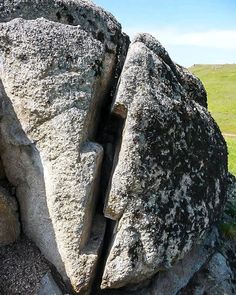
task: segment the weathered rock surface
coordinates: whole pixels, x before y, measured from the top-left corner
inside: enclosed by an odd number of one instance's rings
[[[99,216],[94,218],[103,152],[102,146],[94,142],[101,108],[111,88],[114,77],[125,55],[124,51],[127,44],[127,38],[122,35],[120,26],[112,16],[88,1],[68,1],[5,1],[1,8],[0,27],[0,81],[1,117],[1,153],[7,178],[16,188],[16,192],[20,205],[23,230],[37,245],[49,261],[53,263],[66,280],[70,281],[75,291],[85,293],[91,285],[105,228],[104,218]]]
[[[18,208],[17,203],[14,197],[10,195],[8,191],[2,187],[0,187],[0,246],[4,246],[12,243],[16,241],[20,233],[20,226],[18,212]]]
[[[106,53],[110,53],[113,57],[118,53],[117,57],[121,62],[115,66],[121,67],[125,58],[126,48],[129,42],[129,38],[121,32],[121,26],[113,16],[108,12],[96,5],[91,0],[36,0],[38,1],[30,0],[4,0],[4,2],[0,4],[0,22],[7,22],[15,18],[22,18],[28,20],[37,19],[42,17],[51,21],[67,25],[80,27],[83,30],[90,34],[104,45]]]
[[[235,286],[232,285],[232,281],[233,275],[232,271],[225,257],[221,253],[217,252],[212,257],[208,263],[194,276],[191,282],[191,286],[188,286],[180,292],[180,295],[186,295],[190,294],[197,295],[223,295],[221,294],[231,295],[235,294],[236,290]]]
[[[219,235],[217,230],[215,227],[207,233],[201,244],[194,245],[191,251],[185,255],[185,257],[171,268],[167,270],[160,272],[150,280],[132,287],[127,287],[117,292],[114,290],[104,290],[104,295],[108,294],[109,295],[171,295],[182,294],[183,289],[188,295],[192,294],[192,288],[193,287],[189,288],[189,283],[194,275],[194,274],[198,272],[202,272],[203,267],[208,264],[208,263],[215,251],[218,241]]]
[[[195,273],[199,271],[205,263],[207,263],[209,259],[215,251],[216,244],[218,236],[216,228],[213,228],[212,232],[207,233],[205,238],[201,244],[195,245],[191,251],[185,255],[185,257],[171,268],[169,270],[161,272],[153,279],[151,284],[144,294],[148,295],[152,295],[156,294],[161,295],[173,295],[177,294],[182,288],[186,286]]]
[[[118,158],[111,181],[104,213],[106,217],[117,221],[114,237],[105,268],[102,284],[102,288],[117,288],[130,284],[137,284],[161,270],[171,267],[174,263],[183,257],[203,235],[206,231],[220,216],[226,199],[227,157],[227,150],[225,142],[217,126],[206,109],[205,92],[201,83],[185,70],[173,64],[162,46],[151,35],[142,34],[135,38],[129,49],[127,58],[121,76],[117,93],[113,106],[113,112],[125,118],[125,122],[121,146]]]
[[[60,289],[54,280],[50,272],[49,272],[42,278],[41,283],[41,285],[39,291],[38,290],[38,295],[50,295],[48,294],[57,295],[63,295],[62,291]]]
[[[127,58],[126,51],[129,41],[121,31],[121,26],[111,15],[89,1],[79,0],[5,0],[0,6],[0,150],[2,162],[0,166],[0,177],[7,178],[15,188],[20,207],[23,232],[33,240],[48,260],[54,265],[66,281],[72,285],[74,291],[80,294],[91,294],[91,286],[96,275],[96,283],[92,288],[103,294],[164,294],[174,294],[182,288],[205,261],[211,250],[198,246],[209,229],[221,215],[226,197],[227,175],[227,151],[225,142],[217,126],[208,112],[206,93],[202,83],[185,69],[173,63],[168,54],[158,41],[146,34],[138,35],[130,46]],[[112,226],[108,226],[104,242],[105,220],[101,213],[109,175],[110,179],[104,211],[106,217],[117,222],[112,236],[108,236]],[[112,107],[112,114],[108,124],[101,112],[108,109],[122,66],[123,68]],[[103,261],[105,265],[101,287],[121,290],[98,290],[97,283],[103,271]],[[46,277],[47,288],[56,288],[50,278]],[[45,273],[41,273],[37,280],[37,285]],[[164,284],[172,282],[167,291]],[[187,264],[183,272],[182,263]],[[103,241],[105,246],[101,252]],[[123,134],[121,127],[124,122]]]

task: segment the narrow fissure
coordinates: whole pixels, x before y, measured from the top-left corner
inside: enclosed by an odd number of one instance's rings
[[[112,243],[114,230],[116,222],[105,217],[103,211],[108,193],[109,193],[109,187],[113,172],[117,162],[122,140],[122,133],[125,121],[125,119],[118,115],[111,112],[111,107],[114,100],[119,78],[124,64],[128,49],[129,43],[128,38],[125,43],[119,47],[116,62],[116,67],[110,93],[107,98],[101,110],[99,123],[95,139],[95,141],[103,147],[104,151],[99,187],[98,198],[95,210],[95,214],[101,215],[104,217],[106,224],[106,228],[102,245],[99,257],[92,287],[91,294],[97,295],[101,293],[100,287],[107,257]]]
[[[22,227],[20,209],[20,205],[18,200],[16,196],[16,187],[11,183],[10,182],[7,177],[6,174],[5,170],[1,157],[0,158],[0,187],[6,190],[12,198],[13,198],[17,205],[17,213],[20,229],[20,236],[22,233]],[[1,140],[1,136],[0,138]],[[0,149],[1,151],[1,147]]]
[[[113,170],[116,165],[119,152],[121,144],[121,140],[124,123],[124,119],[114,114],[110,114],[105,122],[104,128],[100,129],[97,140],[103,146],[104,150],[104,157],[102,165],[102,175],[100,183],[100,187],[99,198],[96,210],[98,214],[103,215],[103,208],[104,208],[107,195],[109,192],[109,185],[112,178]],[[105,233],[101,252],[98,263],[97,270],[92,290],[92,294],[99,294],[101,290],[100,291],[100,286],[105,265],[106,261],[112,242],[113,238],[113,234],[116,222],[110,219],[104,217],[106,220],[106,229]]]

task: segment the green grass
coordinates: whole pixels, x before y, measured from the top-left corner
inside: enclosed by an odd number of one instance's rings
[[[232,138],[232,137],[225,136],[226,141],[227,141],[229,156],[229,171],[236,176],[236,138]]]
[[[221,129],[222,133],[236,134],[236,63],[231,65],[196,65],[192,66],[189,70],[201,79],[207,91],[208,95],[208,106],[209,110]],[[236,176],[236,137],[225,136],[228,145],[229,155],[229,170]]]
[[[232,176],[229,179],[229,184],[228,199],[226,203],[223,218],[219,224],[219,229],[225,238],[234,240],[236,241],[236,192],[236,188],[234,184],[234,180]]]
[[[234,240],[236,240],[236,222],[234,221],[232,222],[224,222],[220,223],[219,228],[222,234],[227,238]]]

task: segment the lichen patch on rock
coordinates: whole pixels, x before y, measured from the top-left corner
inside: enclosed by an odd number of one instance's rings
[[[156,39],[147,34],[138,34],[131,43],[113,16],[91,2],[84,0],[5,0],[0,7],[0,177],[6,178],[15,189],[16,200],[0,195],[0,243],[12,243],[19,235],[18,216],[24,234],[32,240],[65,281],[68,291],[83,295],[94,294],[130,294],[147,295],[150,289],[150,281],[154,287],[159,271],[173,278],[173,272],[178,272],[178,263],[188,256],[220,217],[226,200],[227,180],[227,147],[219,129],[207,109],[207,96],[201,81],[172,61],[165,49]],[[39,276],[32,280],[34,293],[44,273],[40,272]],[[46,276],[51,288],[56,287],[52,280]]]

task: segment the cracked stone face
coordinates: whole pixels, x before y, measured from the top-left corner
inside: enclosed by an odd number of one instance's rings
[[[160,270],[170,267],[188,252],[220,215],[225,201],[225,187],[227,171],[227,154],[225,142],[217,126],[207,111],[206,93],[200,81],[183,68],[173,63],[164,48],[150,35],[140,35],[133,41],[126,58],[126,51],[129,41],[121,31],[121,26],[111,15],[89,1],[77,0],[47,0],[43,1],[23,0],[6,0],[0,7],[0,111],[1,115],[0,130],[0,153],[7,178],[16,188],[23,231],[34,241],[48,260],[55,265],[59,272],[78,294],[90,294],[92,282],[98,271],[97,264],[103,242],[109,253],[103,275],[101,288],[118,288],[149,279]],[[106,110],[110,105],[109,99],[113,94],[119,71],[126,59],[112,107],[112,112],[117,121],[125,122],[122,134],[114,121],[102,131],[108,133],[105,152],[101,144],[97,143],[97,131],[103,120],[102,106]],[[103,206],[101,195],[110,172],[110,179],[104,211],[106,217],[116,221],[114,235],[104,242],[105,218],[97,208]],[[113,150],[117,150],[112,173],[101,167],[105,156],[111,167]],[[109,132],[118,137],[110,143]]]
[[[105,229],[105,217],[95,216],[95,211],[103,152],[102,146],[94,142],[101,108],[110,89],[118,63],[118,56],[126,39],[121,33],[120,26],[113,17],[91,3],[86,1],[6,1],[0,19],[0,88],[1,110],[1,155],[7,178],[15,187],[20,206],[22,227],[24,231],[36,244],[49,261],[54,264],[65,280],[70,282],[76,292],[88,292],[94,275],[98,256]],[[73,10],[73,25],[68,22],[68,15]],[[90,19],[95,17],[98,22],[96,26],[91,24]],[[59,12],[61,16],[58,21]]]
[[[17,19],[1,26],[0,32],[1,45],[4,49],[2,56],[3,64],[1,73],[2,85],[2,106],[3,118],[1,126],[2,136],[2,157],[8,179],[16,186],[21,209],[21,218],[24,230],[31,239],[33,239],[46,257],[54,264],[65,279],[69,278],[75,289],[79,290],[87,285],[87,275],[90,279],[96,262],[99,245],[91,255],[86,255],[86,245],[90,235],[95,202],[94,197],[99,174],[103,151],[102,147],[95,143],[87,141],[95,118],[92,109],[100,107],[93,93],[103,83],[96,78],[96,64],[102,64],[105,56],[103,47],[100,43],[78,28],[71,28],[42,19],[30,21]],[[93,260],[87,266],[86,270],[81,270],[81,260]],[[112,59],[108,59],[110,64],[106,67],[105,71],[112,71]],[[103,232],[101,232],[100,243],[102,239]],[[81,276],[85,278],[81,283]]]
[[[158,271],[170,267],[190,250],[196,241],[199,241],[205,232],[220,215],[225,201],[225,189],[227,173],[227,152],[225,142],[218,128],[205,107],[205,98],[198,95],[206,94],[200,82],[185,70],[173,64],[163,47],[153,38],[149,35],[138,35],[130,46],[119,84],[113,107],[113,112],[126,117],[120,151],[111,181],[104,212],[106,217],[116,220],[117,224],[111,249],[106,264],[103,276],[102,287],[117,288],[130,284],[134,284],[149,278]]]

